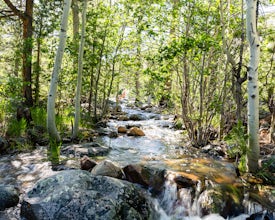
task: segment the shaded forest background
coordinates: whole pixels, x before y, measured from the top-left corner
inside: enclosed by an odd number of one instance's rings
[[[197,1],[193,0],[187,1],[175,0],[169,1],[155,0],[149,1],[129,0],[103,1],[88,1],[85,45],[84,50],[81,101],[81,128],[90,128],[109,115],[109,98],[119,97],[123,90],[127,91],[128,99],[135,100],[135,104],[139,106],[145,103],[149,105],[159,105],[163,111],[175,114],[177,127],[184,128],[193,146],[205,146],[212,138],[222,140],[234,127],[244,137],[247,120],[247,94],[246,90],[249,55],[248,43],[246,39],[245,2],[237,0],[227,1]],[[10,138],[26,135],[27,128],[34,125],[46,127],[46,109],[49,86],[57,47],[63,5],[63,1],[32,0],[20,1],[0,1],[0,60],[0,136]],[[82,5],[82,1],[73,0],[70,12],[66,46],[58,82],[58,91],[56,103],[57,127],[63,137],[71,133],[73,125],[75,93],[77,82]],[[264,137],[266,142],[274,142],[275,89],[274,54],[275,50],[274,15],[267,11],[269,1],[258,1],[257,16],[258,31],[260,36],[261,50],[259,71],[260,109],[261,129],[270,135]],[[32,117],[32,123],[28,116],[30,112]]]

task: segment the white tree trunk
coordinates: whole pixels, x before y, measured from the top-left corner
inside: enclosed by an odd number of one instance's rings
[[[79,129],[80,115],[80,105],[81,93],[82,81],[83,61],[84,46],[85,40],[85,36],[86,18],[87,0],[84,0],[83,4],[82,19],[81,38],[81,43],[79,48],[78,63],[78,70],[77,85],[75,101],[75,115],[74,120],[73,133],[72,137],[75,138],[77,137]]]
[[[55,120],[55,102],[56,98],[58,81],[58,77],[60,70],[66,42],[67,31],[69,12],[71,4],[71,0],[64,0],[64,4],[63,13],[62,17],[60,34],[59,39],[59,45],[56,54],[54,66],[51,79],[47,105],[47,128],[49,135],[50,139],[53,141],[60,142],[60,137],[57,130]]]
[[[260,44],[258,35],[257,30],[256,22],[257,0],[246,0],[247,6],[247,11],[246,15],[247,23],[247,37],[249,42],[250,52],[250,60],[248,70],[248,135],[249,135],[248,139],[247,160],[247,167],[249,172],[256,172],[258,168],[259,150],[258,132],[259,128],[259,99],[258,76],[258,69],[260,53]]]

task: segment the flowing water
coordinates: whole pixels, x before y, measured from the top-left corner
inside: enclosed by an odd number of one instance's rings
[[[206,154],[202,154],[197,148],[188,147],[187,137],[182,130],[177,130],[173,129],[173,116],[166,115],[162,116],[157,114],[138,110],[128,109],[124,106],[123,111],[130,115],[139,114],[146,120],[136,121],[119,121],[113,120],[108,123],[110,130],[117,130],[117,126],[139,126],[144,132],[146,136],[137,137],[129,136],[122,134],[117,138],[111,138],[107,136],[100,137],[98,141],[112,148],[112,150],[107,157],[109,159],[118,163],[122,166],[137,163],[145,163],[179,173],[194,180],[198,180],[205,176],[211,180],[213,180],[218,183],[234,183],[236,175],[233,163],[222,159],[212,159]]]
[[[188,147],[188,139],[182,130],[177,130],[173,129],[173,116],[169,115],[161,115],[136,109],[129,109],[123,106],[123,112],[126,112],[128,116],[135,115],[141,115],[144,120],[138,121],[120,121],[114,120],[109,122],[109,129],[116,132],[118,126],[137,126],[144,130],[145,136],[139,137],[134,137],[121,134],[118,138],[102,137],[99,141],[113,149],[106,158],[118,163],[121,166],[137,163],[149,164],[155,167],[168,170],[164,190],[161,196],[159,196],[155,202],[157,208],[162,215],[162,220],[179,219],[201,219],[202,214],[199,206],[200,200],[207,199],[201,195],[202,185],[231,184],[237,184],[241,181],[236,175],[235,167],[232,161],[228,161],[220,157],[213,159],[208,155],[201,153],[197,148]],[[175,175],[180,175],[191,179],[197,182],[194,200],[192,189],[188,188],[177,189],[177,185],[174,181]],[[251,214],[263,211],[263,207],[247,199],[244,202],[246,213],[230,219],[240,220],[245,219]],[[203,219],[225,219],[219,215],[214,214],[203,217]]]
[[[138,137],[128,136],[125,134],[121,134],[116,138],[110,138],[106,136],[98,138],[98,141],[113,148],[107,157],[99,159],[108,159],[117,163],[122,167],[129,164],[141,163],[167,170],[167,180],[163,191],[161,195],[154,199],[155,205],[161,215],[161,220],[180,219],[188,219],[192,220],[203,219],[225,219],[215,213],[201,218],[201,209],[198,207],[199,199],[204,199],[200,196],[202,184],[234,184],[237,180],[234,167],[232,163],[221,158],[217,159],[211,159],[208,155],[200,153],[197,149],[188,147],[188,142],[182,131],[173,130],[173,117],[168,115],[161,115],[140,110],[123,107],[123,111],[129,115],[138,114],[142,116],[144,120],[138,121],[123,121],[111,120],[108,124],[108,129],[114,131],[119,126],[139,126],[144,132],[146,136]],[[14,185],[20,189],[21,197],[34,185],[37,180],[51,175],[54,173],[51,169],[50,164],[47,160],[46,151],[46,147],[41,147],[30,153],[22,153],[14,155],[0,157],[0,183]],[[196,181],[195,200],[191,189],[185,188],[178,190],[174,179],[175,175],[180,175]],[[8,209],[4,212],[0,213],[0,219],[19,219],[20,204],[16,207]],[[262,207],[248,200],[245,205],[246,209],[246,213],[254,213],[262,210]],[[67,161],[69,166],[78,167],[78,161],[72,160]],[[230,219],[246,219],[247,214],[244,214]]]

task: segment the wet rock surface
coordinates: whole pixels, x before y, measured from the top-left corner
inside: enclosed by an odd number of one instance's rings
[[[17,205],[19,201],[19,190],[17,189],[13,186],[5,185],[7,186],[1,186],[0,184],[0,211],[2,211],[6,209],[7,208],[12,207]]]
[[[99,143],[91,142],[92,143],[76,144],[70,145],[62,148],[61,150],[61,154],[66,156],[77,157],[90,156],[88,157],[99,156],[106,156],[109,152],[111,149],[108,147],[100,145]]]
[[[136,127],[132,127],[132,129],[131,127],[127,134],[129,136],[145,136],[145,134],[140,128]]]
[[[151,189],[152,192],[159,192],[162,190],[165,180],[165,170],[150,167],[138,164],[130,164],[123,168],[123,170],[127,180],[133,183],[137,183],[141,185]]]
[[[89,157],[85,156],[81,158],[80,161],[80,168],[83,170],[91,171],[97,164],[97,162],[93,160],[92,161]]]
[[[123,175],[121,168],[117,165],[112,162],[113,161],[106,160],[104,161],[102,161],[95,166],[92,170],[91,173],[94,175],[99,175],[112,177],[120,179],[124,176]]]
[[[239,215],[244,212],[244,207],[242,203],[243,199],[243,195],[241,190],[231,185],[227,185],[223,184],[218,186],[210,187],[204,190],[200,195],[198,201],[201,211],[203,216],[206,215],[213,213],[218,213],[225,218]]]
[[[4,153],[6,153],[6,152],[8,148],[8,144],[7,140],[2,137],[0,137],[0,155]]]
[[[94,176],[86,171],[63,171],[53,176],[40,181],[27,194],[24,198],[21,208],[21,216],[27,219],[33,220],[54,219],[100,219],[104,220],[109,219],[148,219],[152,218],[156,219],[156,213],[154,213],[153,205],[147,200],[145,191],[144,193],[134,185],[128,182],[104,176]]]

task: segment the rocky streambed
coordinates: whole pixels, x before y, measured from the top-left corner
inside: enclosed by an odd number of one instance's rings
[[[62,146],[61,155],[62,165],[53,168],[47,160],[47,147],[40,146],[31,152],[0,156],[0,219],[145,219],[268,219],[274,219],[275,195],[275,187],[262,184],[258,179],[252,176],[242,177],[237,176],[233,163],[225,159],[223,155],[223,146],[209,145],[200,150],[188,147],[180,131],[173,129],[173,121],[171,115],[164,116],[154,113],[137,109],[122,108],[123,114],[114,116],[106,125],[98,129],[99,136],[92,141],[79,144],[69,144]],[[132,133],[135,127],[141,133]]]

